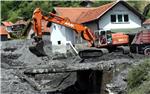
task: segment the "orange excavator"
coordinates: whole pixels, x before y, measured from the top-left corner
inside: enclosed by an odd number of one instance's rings
[[[34,38],[36,45],[33,47],[31,47],[29,48],[31,52],[32,52],[39,56],[45,56],[46,54],[43,49],[44,43],[42,39],[42,31],[41,20],[43,20],[47,21],[51,23],[55,23],[72,29],[78,34],[81,35],[82,38],[88,42],[88,49],[84,49],[79,51],[79,56],[82,58],[98,57],[104,55],[102,54],[107,53],[113,51],[117,49],[119,49],[123,50],[124,53],[128,53],[129,51],[128,46],[125,47],[124,45],[128,45],[129,42],[128,35],[121,33],[113,33],[109,30],[99,30],[95,31],[95,33],[92,32],[91,29],[81,24],[76,23],[72,22],[67,18],[56,15],[56,14],[51,13],[50,12],[48,16],[44,16],[40,8],[36,8],[33,13],[33,23],[34,29],[36,36]]]

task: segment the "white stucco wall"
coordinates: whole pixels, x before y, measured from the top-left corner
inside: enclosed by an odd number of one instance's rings
[[[105,29],[126,29],[137,28],[141,27],[141,22],[140,18],[127,8],[123,5],[121,4],[116,5],[112,10],[111,10],[107,13],[101,18],[100,17],[99,23],[99,27]],[[129,20],[129,22],[125,23],[112,23],[111,21],[111,17],[109,16],[113,14],[128,14]]]
[[[72,41],[71,42],[73,45],[75,41],[75,37],[74,34],[75,34],[72,29],[66,27],[61,25],[55,24],[53,22],[51,29],[52,33],[51,31],[51,37],[50,37],[52,44],[52,51],[53,53],[57,52],[62,53],[66,53],[68,49],[68,44],[67,46],[68,41]],[[58,41],[61,41],[61,44],[58,44]]]
[[[63,26],[56,24],[53,23],[51,29],[52,33],[51,31],[51,37],[52,45],[58,45],[58,41],[61,41],[61,44],[64,45],[65,45],[66,41],[65,32],[65,28]]]
[[[73,30],[64,26],[63,26],[56,24],[53,23],[52,25],[51,32],[52,30],[51,34],[51,37],[52,45],[59,45],[58,42],[59,41],[61,41],[61,45],[66,45],[67,41],[72,41],[70,42],[74,43],[75,39],[74,33],[75,34]]]
[[[75,31],[72,30],[72,29],[65,27],[66,35],[66,41],[71,41],[72,44],[76,43],[75,42],[75,33],[76,35]]]

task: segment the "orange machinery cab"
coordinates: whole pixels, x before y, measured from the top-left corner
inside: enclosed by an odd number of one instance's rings
[[[129,39],[128,35],[121,33],[112,33],[111,30],[96,30],[95,33],[96,40],[95,41],[95,46],[98,47],[102,47],[110,45],[119,45],[128,44],[129,40]]]
[[[117,45],[128,44],[129,42],[129,36],[123,33],[112,33],[112,43],[113,45]]]

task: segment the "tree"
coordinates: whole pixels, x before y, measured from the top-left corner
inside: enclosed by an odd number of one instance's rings
[[[147,18],[150,18],[150,12],[149,14],[150,7],[148,6],[150,3],[150,1],[146,0],[141,0],[143,1],[128,1],[129,4],[142,14]],[[144,11],[145,11],[145,12],[144,13]],[[146,14],[146,12],[147,12],[147,13]]]
[[[150,18],[150,4],[146,5],[144,8],[143,15],[148,18]]]
[[[6,20],[14,22],[16,21],[18,17],[22,17],[26,19],[30,19],[32,18],[32,14],[34,10],[36,7],[40,7],[43,11],[45,11],[49,12],[53,10],[53,7],[59,6],[64,7],[68,7],[73,6],[71,7],[76,7],[80,6],[80,2],[82,1],[1,1],[2,9],[1,8],[2,16],[2,20]]]
[[[93,1],[95,2],[91,5],[94,7],[96,7],[109,3],[113,2],[111,1],[109,1],[105,0],[107,1],[103,0],[105,1]]]

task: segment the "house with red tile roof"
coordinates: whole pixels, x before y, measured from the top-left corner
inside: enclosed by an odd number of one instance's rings
[[[97,7],[92,7],[88,8],[84,7],[77,7],[79,8],[73,7],[56,7],[54,8],[54,12],[58,15],[69,18],[72,22],[80,23],[85,25],[91,29],[92,31],[104,29],[110,30],[118,32],[123,32],[127,30],[129,31],[133,29],[141,28],[143,20],[144,20],[144,16],[141,14],[127,3],[128,2],[122,1],[118,1],[110,3]],[[82,42],[83,41],[82,38],[80,42],[78,39],[78,36],[72,30],[72,29],[62,26],[61,26],[57,24],[53,24],[51,37],[52,43],[58,45],[58,43],[61,44],[61,43],[65,45],[67,41],[71,41],[73,44]]]
[[[16,31],[23,30],[27,24],[29,22],[22,20],[17,20],[12,26],[12,31]]]
[[[18,21],[14,23],[8,21],[4,21],[0,24],[3,26],[5,26],[7,31],[10,32],[18,31],[24,29],[27,24],[27,22],[23,20],[18,20]]]
[[[5,26],[0,26],[0,39],[1,41],[5,41],[9,39],[10,37],[9,33],[7,32],[9,31],[7,31]]]
[[[1,25],[6,27],[6,29],[8,32],[12,32],[12,29],[13,23],[8,21],[3,21],[1,24]]]

